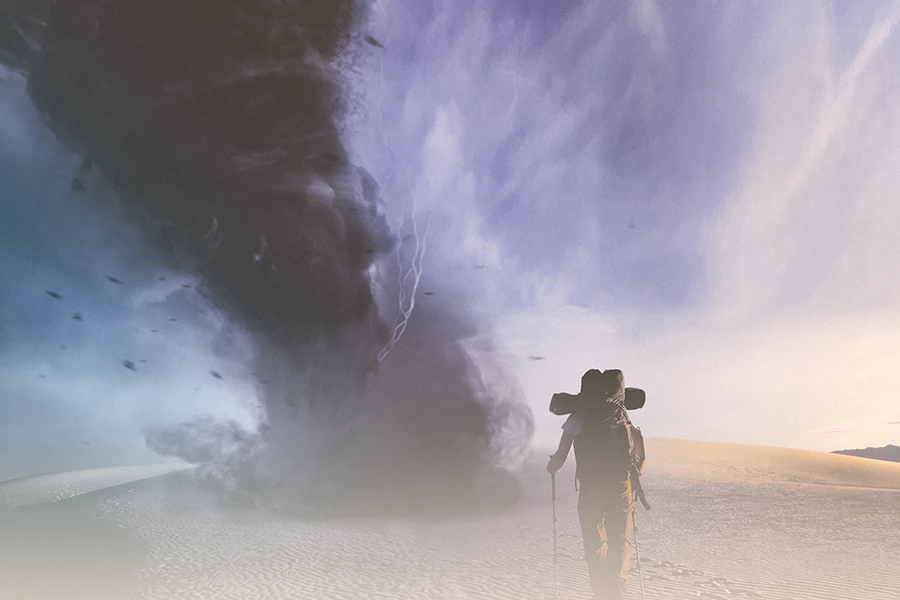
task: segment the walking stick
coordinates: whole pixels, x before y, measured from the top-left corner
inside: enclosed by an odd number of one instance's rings
[[[636,520],[633,515],[633,528],[636,554],[640,587],[641,596],[642,600],[645,598],[644,591],[644,585],[641,562],[639,549],[638,528],[636,522]]]
[[[551,473],[552,506],[553,524],[553,553],[554,575],[554,581],[555,599],[558,600],[559,596],[558,583],[558,569],[557,546],[557,527],[556,504],[556,496],[555,473]]]

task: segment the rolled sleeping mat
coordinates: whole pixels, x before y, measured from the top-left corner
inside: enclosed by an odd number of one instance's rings
[[[567,415],[576,411],[581,404],[582,398],[580,394],[557,393],[552,396],[549,408],[550,412],[556,415]]]
[[[567,415],[577,411],[584,399],[580,394],[556,393],[551,399],[549,408],[550,412],[556,415]],[[644,407],[646,400],[646,394],[644,390],[639,388],[627,387],[625,390],[625,406],[627,410],[636,410]]]
[[[644,407],[646,400],[646,394],[643,389],[630,387],[625,387],[625,406],[627,410],[636,410]]]

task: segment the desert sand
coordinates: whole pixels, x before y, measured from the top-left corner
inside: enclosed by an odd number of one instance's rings
[[[0,495],[18,506],[0,509],[0,585],[4,598],[122,600],[229,599],[549,599],[554,597],[549,479],[537,459],[522,471],[523,495],[515,508],[500,514],[462,515],[429,519],[375,518],[300,520],[245,506],[227,505],[196,482],[193,471],[164,472],[172,466],[132,467],[113,476],[108,470],[85,471],[0,483]],[[645,483],[653,510],[636,509],[646,599],[685,599],[767,598],[783,600],[895,600],[900,597],[900,465],[807,451],[668,440],[649,440]],[[560,599],[590,598],[582,557],[571,460],[558,479]],[[629,598],[640,598],[637,570],[633,570]]]
[[[106,488],[184,469],[181,465],[165,464],[163,465],[141,465],[101,468],[33,476],[0,482],[0,507],[11,507],[41,504],[48,502],[55,502],[79,495]]]

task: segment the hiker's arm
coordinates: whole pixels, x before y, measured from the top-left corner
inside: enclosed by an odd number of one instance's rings
[[[560,470],[564,464],[566,460],[573,443],[574,437],[568,433],[564,432],[561,437],[557,451],[551,456],[547,466],[547,471],[552,474],[554,474]]]

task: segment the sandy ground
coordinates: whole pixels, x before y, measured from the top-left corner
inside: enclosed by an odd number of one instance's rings
[[[0,510],[0,586],[3,598],[122,600],[295,598],[299,599],[548,599],[554,597],[549,479],[537,465],[524,472],[525,494],[516,508],[503,514],[416,520],[377,518],[314,521],[291,519],[251,508],[229,508],[197,486],[191,471],[160,475],[151,468],[131,470],[131,481],[118,481],[110,487],[87,486],[88,471],[30,481],[32,499],[56,498],[51,487],[76,479],[86,492],[65,499]],[[788,450],[653,439],[645,482],[654,510],[637,514],[646,599],[733,598],[884,600],[900,598],[900,465],[843,456]],[[560,599],[589,598],[576,515],[571,464],[558,477]],[[630,598],[640,598],[637,572],[633,574]],[[26,479],[0,485],[0,493],[14,483],[21,489]]]
[[[140,465],[91,469],[21,478],[0,482],[0,507],[11,507],[24,506],[55,502],[90,492],[184,469],[183,466],[168,464],[164,465]]]

